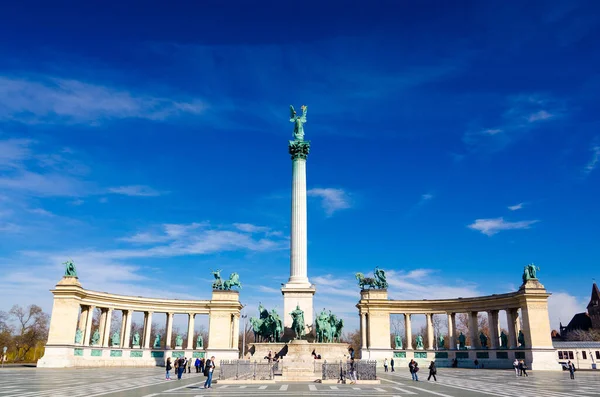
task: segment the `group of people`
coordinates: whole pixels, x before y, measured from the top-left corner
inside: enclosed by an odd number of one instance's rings
[[[191,367],[193,359],[184,357],[176,358],[173,363],[169,356],[166,363],[166,380],[171,380],[170,371],[174,369],[178,379],[180,381],[187,368],[187,373],[191,373]],[[212,377],[215,367],[215,358],[213,355],[210,359],[198,358],[193,362],[196,369],[196,373],[203,373],[207,378],[203,388],[211,388]]]
[[[527,366],[524,361],[525,360],[521,360],[515,359],[513,362],[513,367],[515,371],[515,373],[517,377],[521,376],[525,376],[528,377],[528,375],[526,371],[527,370]]]

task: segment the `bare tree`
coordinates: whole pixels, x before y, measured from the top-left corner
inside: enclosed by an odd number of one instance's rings
[[[30,349],[35,347],[39,342],[47,339],[49,321],[49,317],[38,305],[30,305],[25,309],[18,305],[14,305],[9,312],[10,316],[16,320],[17,324],[18,334],[14,336],[15,345],[17,353],[15,357],[15,361],[19,360],[23,360]]]
[[[570,341],[600,341],[600,331],[592,329],[586,331],[580,329],[576,329],[568,332],[565,336],[566,339]]]
[[[467,339],[465,341],[466,345],[474,345],[475,341],[471,341],[470,337],[469,326],[469,316],[465,313],[458,313],[456,316],[456,323],[457,334],[463,333]],[[490,334],[489,329],[489,324],[487,316],[482,313],[478,313],[477,320],[478,332],[482,332],[489,337]]]
[[[405,323],[403,315],[390,315],[390,324],[391,328],[390,341],[392,347],[395,347],[395,339],[396,335],[400,335],[403,344],[406,342],[405,337]]]
[[[344,333],[341,339],[343,343],[348,343],[354,350],[354,355],[355,359],[361,358],[361,335],[360,330],[355,330],[350,332]]]

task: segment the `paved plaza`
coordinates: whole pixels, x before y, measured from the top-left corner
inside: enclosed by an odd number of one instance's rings
[[[0,371],[0,397],[16,396],[25,397],[68,397],[121,396],[144,397],[175,396],[185,397],[206,396],[259,396],[263,395],[308,396],[424,396],[435,397],[507,396],[534,397],[587,396],[600,396],[600,372],[577,372],[575,381],[570,380],[568,372],[532,372],[528,378],[516,378],[513,371],[501,370],[439,369],[438,382],[427,382],[423,372],[420,382],[413,382],[407,370],[380,374],[381,385],[320,384],[316,383],[237,384],[224,384],[214,383],[211,390],[202,389],[205,378],[200,374],[185,374],[182,381],[164,381],[164,372],[161,368],[93,369],[62,369],[6,368]]]

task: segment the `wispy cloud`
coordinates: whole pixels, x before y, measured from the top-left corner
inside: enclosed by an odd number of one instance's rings
[[[160,196],[164,192],[160,192],[148,186],[142,185],[128,185],[126,186],[122,186],[109,188],[108,190],[110,193],[123,195],[130,196],[147,197]]]
[[[554,115],[545,110],[541,110],[530,114],[527,118],[527,119],[530,123],[538,121],[546,120],[551,118],[555,116]]]
[[[535,223],[539,222],[539,220],[534,220],[518,221],[514,222],[506,221],[502,217],[498,218],[482,219],[477,219],[471,224],[467,226],[474,230],[476,230],[488,236],[491,236],[500,232],[501,231],[521,229],[528,229]]]
[[[138,118],[152,120],[163,120],[185,114],[198,115],[206,109],[206,104],[198,99],[185,100],[181,101],[142,93],[137,93],[122,89],[75,80],[63,79],[51,77],[23,78],[8,76],[0,76],[0,120],[12,120],[30,124],[58,123],[95,125],[113,119]]]
[[[591,148],[592,153],[592,157],[585,167],[584,170],[584,174],[588,174],[595,170],[597,167],[600,161],[600,145],[593,145]]]
[[[339,210],[351,208],[350,196],[343,189],[335,188],[314,188],[307,191],[307,195],[311,197],[318,197],[322,199],[321,204],[327,216],[331,216]]]
[[[518,204],[506,207],[510,210],[513,211],[514,211],[522,209],[524,205],[524,203],[518,203]]]
[[[495,135],[502,132],[504,130],[500,129],[486,129],[480,132],[483,134],[488,135]]]
[[[433,194],[429,193],[424,193],[426,194],[422,194],[418,202],[409,209],[406,215],[409,216],[413,215],[418,212],[420,208],[430,201],[435,197]]]

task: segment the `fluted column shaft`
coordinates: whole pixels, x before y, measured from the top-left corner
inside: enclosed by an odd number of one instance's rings
[[[427,330],[427,349],[429,350],[433,350],[434,346],[434,339],[433,320],[431,312],[430,314],[426,314]]]
[[[412,334],[411,315],[409,314],[404,314],[405,320],[405,328],[406,346],[405,350],[413,350],[412,339]]]
[[[367,314],[364,313],[360,314],[361,320],[360,322],[361,326],[361,348],[366,350],[367,346],[367,330],[366,315]]]
[[[488,313],[488,319],[490,334],[490,347],[493,349],[498,349],[499,345],[499,323],[498,318],[499,310],[489,310]]]
[[[93,319],[93,315],[95,307],[93,306],[88,306],[88,309],[86,313],[86,323],[84,335],[83,345],[85,346],[89,346],[90,344],[91,332]]]
[[[456,349],[456,336],[457,338],[456,332],[455,313],[449,313],[447,314],[448,322],[448,339],[449,337],[448,345],[449,349]]]
[[[123,347],[126,348],[130,348],[131,346],[130,336],[131,330],[131,326],[133,314],[133,310],[127,310],[127,311],[124,334],[123,343]]]
[[[290,267],[290,276],[289,283],[297,283],[308,284],[307,269],[307,213],[306,180],[306,159],[300,158],[296,158],[292,160],[292,192],[291,215],[291,244]]]
[[[471,341],[471,347],[476,348],[480,348],[480,341],[478,335],[478,312],[469,312],[469,333]]]
[[[509,335],[508,336],[508,347],[512,349],[516,348],[516,344],[517,342],[515,330],[516,330],[515,319],[515,309],[506,309],[506,313],[508,328]]]
[[[187,342],[187,349],[189,350],[193,349],[193,345],[195,321],[195,314],[189,312],[188,317],[188,321]]]
[[[106,310],[106,319],[102,335],[102,347],[109,347],[110,345],[110,334],[112,318],[113,309],[110,308]]]
[[[166,335],[165,342],[165,349],[170,349],[171,347],[172,332],[173,320],[173,313],[167,313]]]
[[[153,313],[151,312],[146,312],[145,319],[144,340],[143,348],[147,349],[150,347],[151,339],[151,335],[152,319]]]

